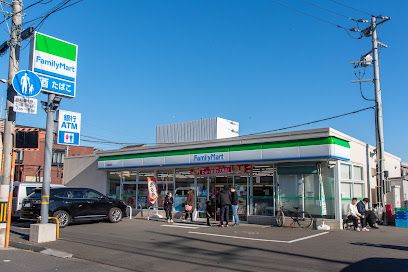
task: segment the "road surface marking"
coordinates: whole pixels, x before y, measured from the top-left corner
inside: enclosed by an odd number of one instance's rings
[[[293,243],[301,241],[308,239],[309,239],[323,235],[330,233],[328,232],[324,232],[320,233],[313,235],[308,236],[293,240],[287,242],[289,243]]]
[[[195,226],[191,226],[175,225],[160,225],[163,227],[169,227],[178,228],[193,229],[199,229],[200,227]]]
[[[278,240],[265,239],[236,236],[225,235],[208,233],[198,232],[191,231],[187,233],[194,234],[208,236],[222,237],[227,238],[237,239],[246,240],[257,241],[266,242],[281,243],[285,243],[289,244],[294,243],[308,239],[309,239],[323,235],[330,233],[328,232],[324,232],[313,235],[308,236],[293,240],[288,241]]]
[[[207,233],[197,232],[191,232],[193,231],[189,232],[189,233],[193,234],[211,236],[222,237],[226,238],[239,239],[245,240],[260,241],[267,242],[284,243],[288,243],[287,241],[275,240],[264,239],[256,238],[243,237],[239,236],[235,236],[216,234]]]

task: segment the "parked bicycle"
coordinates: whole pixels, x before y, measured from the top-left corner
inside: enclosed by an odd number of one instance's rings
[[[312,225],[313,221],[313,218],[308,212],[300,210],[300,208],[298,207],[293,207],[293,211],[283,209],[283,206],[281,206],[278,212],[276,217],[277,225],[280,227],[288,225],[290,222],[289,226],[293,226],[297,224],[299,227],[304,228],[308,228]]]

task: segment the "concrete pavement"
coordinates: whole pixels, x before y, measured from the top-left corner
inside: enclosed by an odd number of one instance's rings
[[[130,271],[166,271],[170,269],[176,271],[341,271],[402,271],[408,267],[408,230],[385,227],[370,232],[336,231],[328,233],[310,230],[244,225],[229,228],[207,227],[199,225],[181,224],[172,225],[162,222],[139,220],[126,220],[117,224],[97,223],[74,225],[63,229],[59,241],[41,245],[48,248],[72,253],[74,258]]]

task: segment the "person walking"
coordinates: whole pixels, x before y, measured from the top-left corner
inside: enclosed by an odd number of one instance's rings
[[[238,214],[238,195],[235,187],[231,187],[230,191],[231,193],[231,205],[233,214],[234,222],[234,226],[238,226],[240,223],[239,217]]]
[[[228,185],[225,185],[222,191],[219,193],[218,198],[218,202],[220,206],[220,227],[224,227],[224,218],[225,220],[225,227],[228,227],[229,219],[229,208],[231,205],[231,198],[229,190]]]
[[[195,199],[194,192],[192,189],[190,189],[187,194],[187,199],[185,205],[185,210],[186,214],[185,216],[185,220],[187,220],[190,215],[191,221],[192,223],[193,221],[193,215]]]
[[[173,223],[172,212],[174,200],[173,202],[172,192],[168,192],[165,197],[164,202],[164,209],[166,213],[166,216],[167,222],[172,223]]]

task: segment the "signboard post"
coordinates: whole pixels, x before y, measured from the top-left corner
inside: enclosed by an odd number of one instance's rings
[[[58,132],[57,143],[65,145],[80,145],[80,140],[81,118],[81,114],[79,113],[62,110],[59,110],[58,115]]]
[[[32,43],[32,47],[30,63],[31,70],[38,74],[41,81],[42,91],[45,93],[52,93],[63,97],[74,98],[76,94],[77,55],[78,50],[78,46],[72,43],[65,41],[35,31]]]

